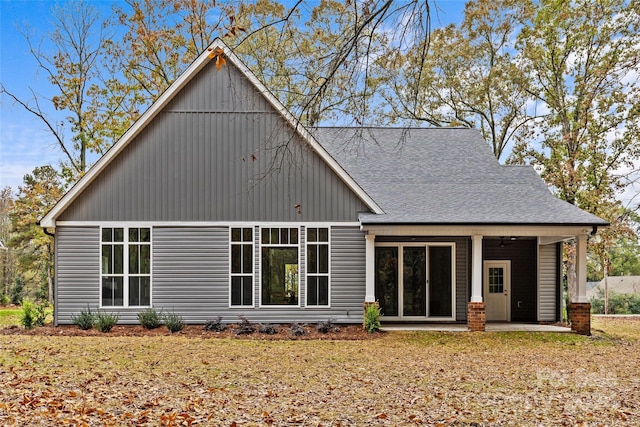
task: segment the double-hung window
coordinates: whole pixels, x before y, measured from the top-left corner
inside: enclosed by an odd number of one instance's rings
[[[231,274],[230,272],[231,287],[230,292],[231,306],[253,306],[253,265],[254,261],[253,236],[253,228],[231,228],[231,236],[230,240],[231,250]]]
[[[102,228],[101,235],[101,305],[105,307],[151,306],[151,228],[115,228]]]
[[[269,227],[261,229],[261,305],[299,305],[299,275],[298,270],[299,256],[298,252],[299,240],[299,228],[288,228]]]
[[[306,284],[306,306],[328,306],[330,297],[329,294],[329,228],[307,228],[306,259],[307,269]]]

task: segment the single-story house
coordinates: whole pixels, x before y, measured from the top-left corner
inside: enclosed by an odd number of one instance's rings
[[[578,293],[572,296],[574,313],[588,313],[586,294],[586,238],[607,222],[554,197],[532,167],[500,165],[477,130],[457,128],[304,128],[219,38],[172,84],[39,223],[55,236],[55,324],[67,324],[87,306],[119,314],[121,323],[137,323],[137,313],[148,307],[179,314],[189,323],[202,323],[218,316],[231,323],[243,316],[254,322],[312,322],[330,319],[339,322],[360,323],[364,304],[379,302],[383,322],[466,322],[472,330],[484,330],[485,321],[518,322],[553,322],[561,319],[561,241],[576,239]],[[218,69],[211,53],[223,55],[227,63]],[[575,328],[588,334],[588,314]]]
[[[598,282],[594,282],[592,287],[587,286],[587,290],[586,295],[588,299],[597,298],[604,294],[606,288],[610,293],[625,294],[640,294],[640,276],[607,276]]]

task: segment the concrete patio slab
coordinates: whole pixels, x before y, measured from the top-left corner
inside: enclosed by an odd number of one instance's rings
[[[486,331],[491,332],[506,332],[515,331],[538,332],[547,332],[570,333],[572,332],[571,328],[553,325],[530,324],[514,323],[486,323]]]
[[[553,325],[530,324],[518,323],[486,323],[486,332],[511,332],[515,331],[534,332],[545,332],[568,333],[572,332],[571,328]],[[447,332],[468,332],[467,324],[448,324],[445,323],[441,324],[382,324],[381,331],[424,331]]]
[[[467,324],[393,324],[385,325],[383,324],[380,330],[385,331],[423,331],[446,332],[468,332]]]

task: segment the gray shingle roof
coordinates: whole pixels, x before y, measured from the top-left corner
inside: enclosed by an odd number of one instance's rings
[[[478,130],[455,128],[319,128],[312,131],[319,142],[381,207],[386,214],[363,213],[360,217],[361,223],[430,224],[523,224],[566,225],[607,225],[605,221],[553,196],[535,170],[529,166],[501,166]]]

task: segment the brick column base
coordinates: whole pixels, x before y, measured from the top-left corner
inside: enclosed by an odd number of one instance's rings
[[[474,332],[477,331],[485,331],[486,319],[486,303],[482,302],[468,302],[467,325],[470,331]]]
[[[378,309],[379,307],[379,301],[371,302],[365,302],[367,301],[363,302],[363,327],[365,327],[365,314],[367,307],[371,305],[375,305]]]
[[[570,303],[569,309],[570,311],[571,329],[577,333],[583,335],[591,335],[590,325],[591,315],[590,311],[591,307],[591,303]]]

